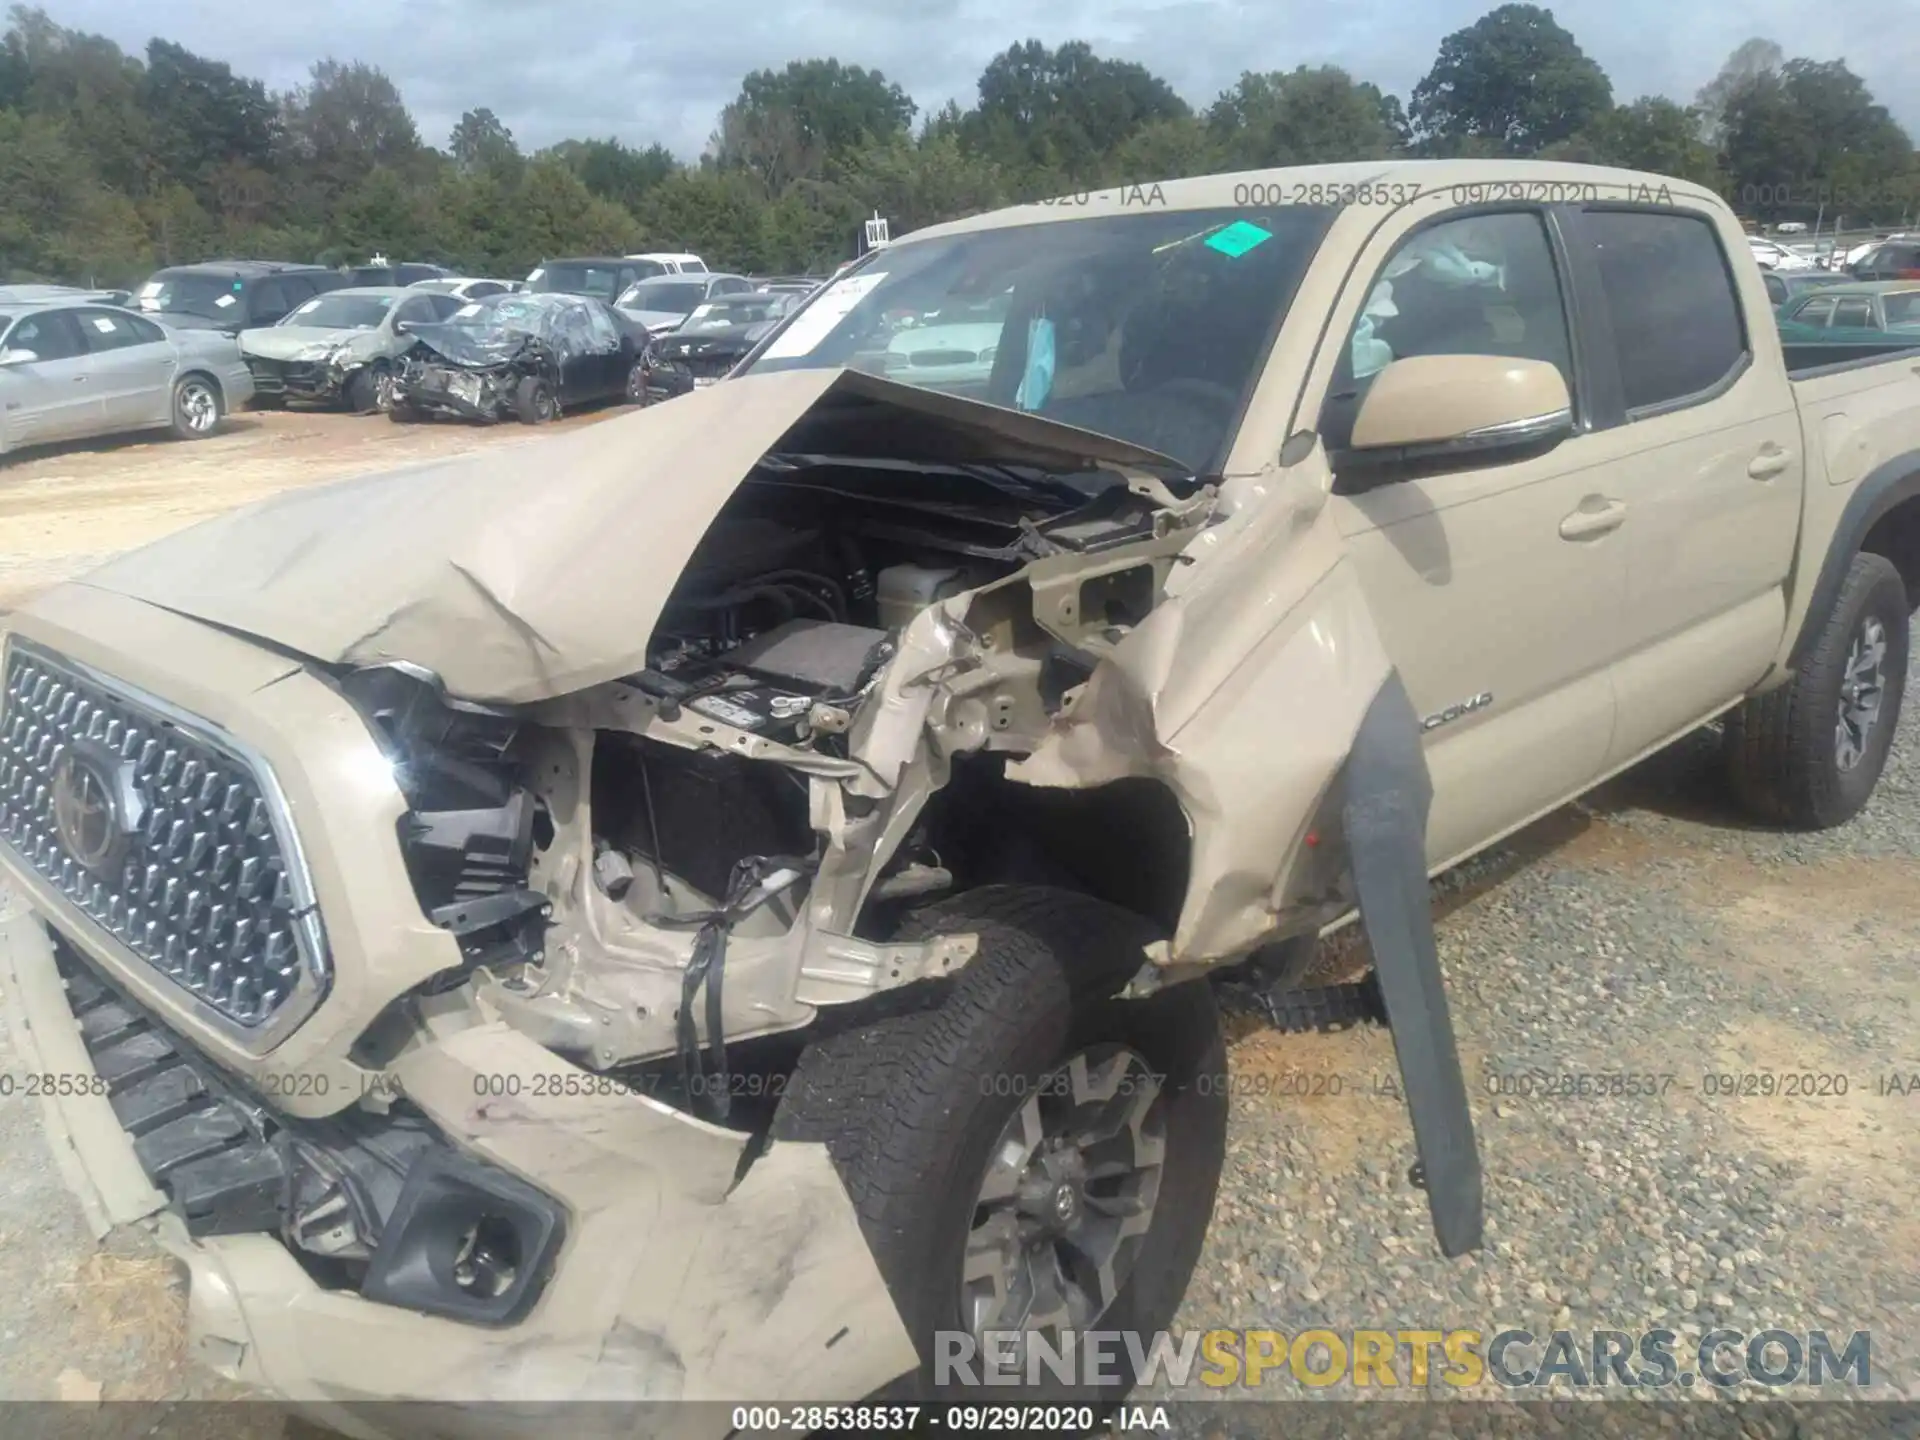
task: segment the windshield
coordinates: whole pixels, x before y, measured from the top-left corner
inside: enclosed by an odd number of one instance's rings
[[[314,297],[298,307],[279,323],[283,325],[344,329],[369,329],[378,327],[395,302],[391,297],[361,296],[334,293]]]
[[[1333,213],[1322,207],[1292,206],[1253,210],[1160,211],[989,229],[942,238],[896,243],[813,296],[775,333],[750,371],[845,366],[1035,414],[1159,450],[1206,474],[1218,466],[1301,275]]]
[[[682,315],[690,315],[707,297],[706,283],[667,279],[640,282],[631,286],[623,293],[618,302],[622,308]]]
[[[614,267],[570,262],[552,262],[536,270],[529,278],[528,289],[537,293],[556,292],[589,295],[609,302],[613,301],[619,276]]]
[[[740,325],[756,324],[785,313],[793,304],[792,297],[745,299],[720,299],[701,304],[692,311],[683,329],[689,331],[716,329]]]
[[[138,309],[158,313],[189,314],[209,319],[225,320],[239,302],[243,283],[220,275],[194,273],[171,273],[163,271],[151,278],[135,295]]]

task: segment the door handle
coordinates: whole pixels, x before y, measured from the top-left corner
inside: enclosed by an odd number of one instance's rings
[[[1572,541],[1583,541],[1600,538],[1618,529],[1626,517],[1627,507],[1624,502],[1597,495],[1591,495],[1582,500],[1581,506],[1562,520],[1559,527],[1560,537]]]
[[[1768,445],[1748,464],[1747,471],[1750,477],[1761,480],[1771,479],[1786,470],[1791,460],[1790,453],[1776,446]]]

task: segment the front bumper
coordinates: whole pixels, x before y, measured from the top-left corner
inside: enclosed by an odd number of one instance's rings
[[[293,399],[311,403],[330,403],[340,398],[347,372],[322,361],[286,361],[250,355],[246,357],[246,367],[251,377],[254,395],[261,398]]]
[[[195,1019],[135,956],[94,931],[34,874],[0,857],[0,1003],[32,1073],[65,1077],[43,1102],[56,1154],[96,1229],[146,1222],[190,1270],[189,1329],[193,1354],[229,1377],[284,1397],[350,1434],[414,1433],[406,1423],[369,1427],[366,1410],[331,1411],[350,1402],[508,1403],[858,1400],[915,1366],[915,1353],[868,1250],[851,1204],[823,1146],[775,1144],[741,1170],[746,1139],[638,1094],[615,1092],[504,1024],[480,1024],[440,1036],[372,1076],[347,1058],[399,975],[441,969],[448,938],[421,918],[397,853],[366,838],[392,832],[399,798],[364,782],[365,727],[286,661],[190,621],[85,587],[63,587],[17,619],[40,642],[244,735],[279,774],[310,858],[335,962],[335,985],[322,1006],[266,1056],[249,1056]],[[267,1184],[228,1198],[224,1233],[213,1233],[166,1176],[151,1177],[152,1151],[124,1130],[115,1102],[144,1077],[102,1073],[75,1009],[94,1003],[62,975],[55,934],[94,977],[261,1112],[307,1122],[360,1111],[360,1096],[401,1097],[453,1152],[532,1186],[561,1207],[564,1238],[530,1310],[492,1327],[420,1313],[323,1282],[289,1248]],[[688,1408],[651,1432],[724,1433],[727,1412]],[[113,633],[113,650],[87,637]]]

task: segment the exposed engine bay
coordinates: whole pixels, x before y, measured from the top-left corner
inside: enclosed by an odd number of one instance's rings
[[[404,1001],[362,1041],[363,1064],[383,1066],[434,1004],[476,1005],[596,1071],[658,1065],[698,1108],[725,1120],[741,1090],[726,1048],[807,1026],[828,1006],[852,1016],[881,994],[951,973],[969,958],[965,940],[894,944],[890,934],[911,901],[1004,878],[1050,874],[1172,917],[1186,880],[1185,819],[1164,786],[1123,781],[1074,800],[1073,823],[1048,823],[1062,793],[1016,783],[1003,773],[1070,707],[1103,655],[1151,613],[1182,551],[1212,516],[1211,490],[1180,496],[1105,471],[1062,477],[1023,467],[918,464],[788,454],[767,456],[709,528],[654,628],[644,670],[579,693],[509,711],[449,699],[428,674],[393,665],[350,672],[339,683],[384,738],[410,806],[399,840],[425,913],[459,940],[463,963]]]

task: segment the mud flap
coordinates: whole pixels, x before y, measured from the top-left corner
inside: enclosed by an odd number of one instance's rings
[[[1357,733],[1346,765],[1343,815],[1360,916],[1370,944],[1383,1005],[1394,1040],[1432,1217],[1441,1251],[1451,1258],[1481,1246],[1483,1227],[1482,1178],[1463,1075],[1451,1023],[1433,930],[1424,845],[1432,792],[1416,713],[1396,672],[1375,695]]]

